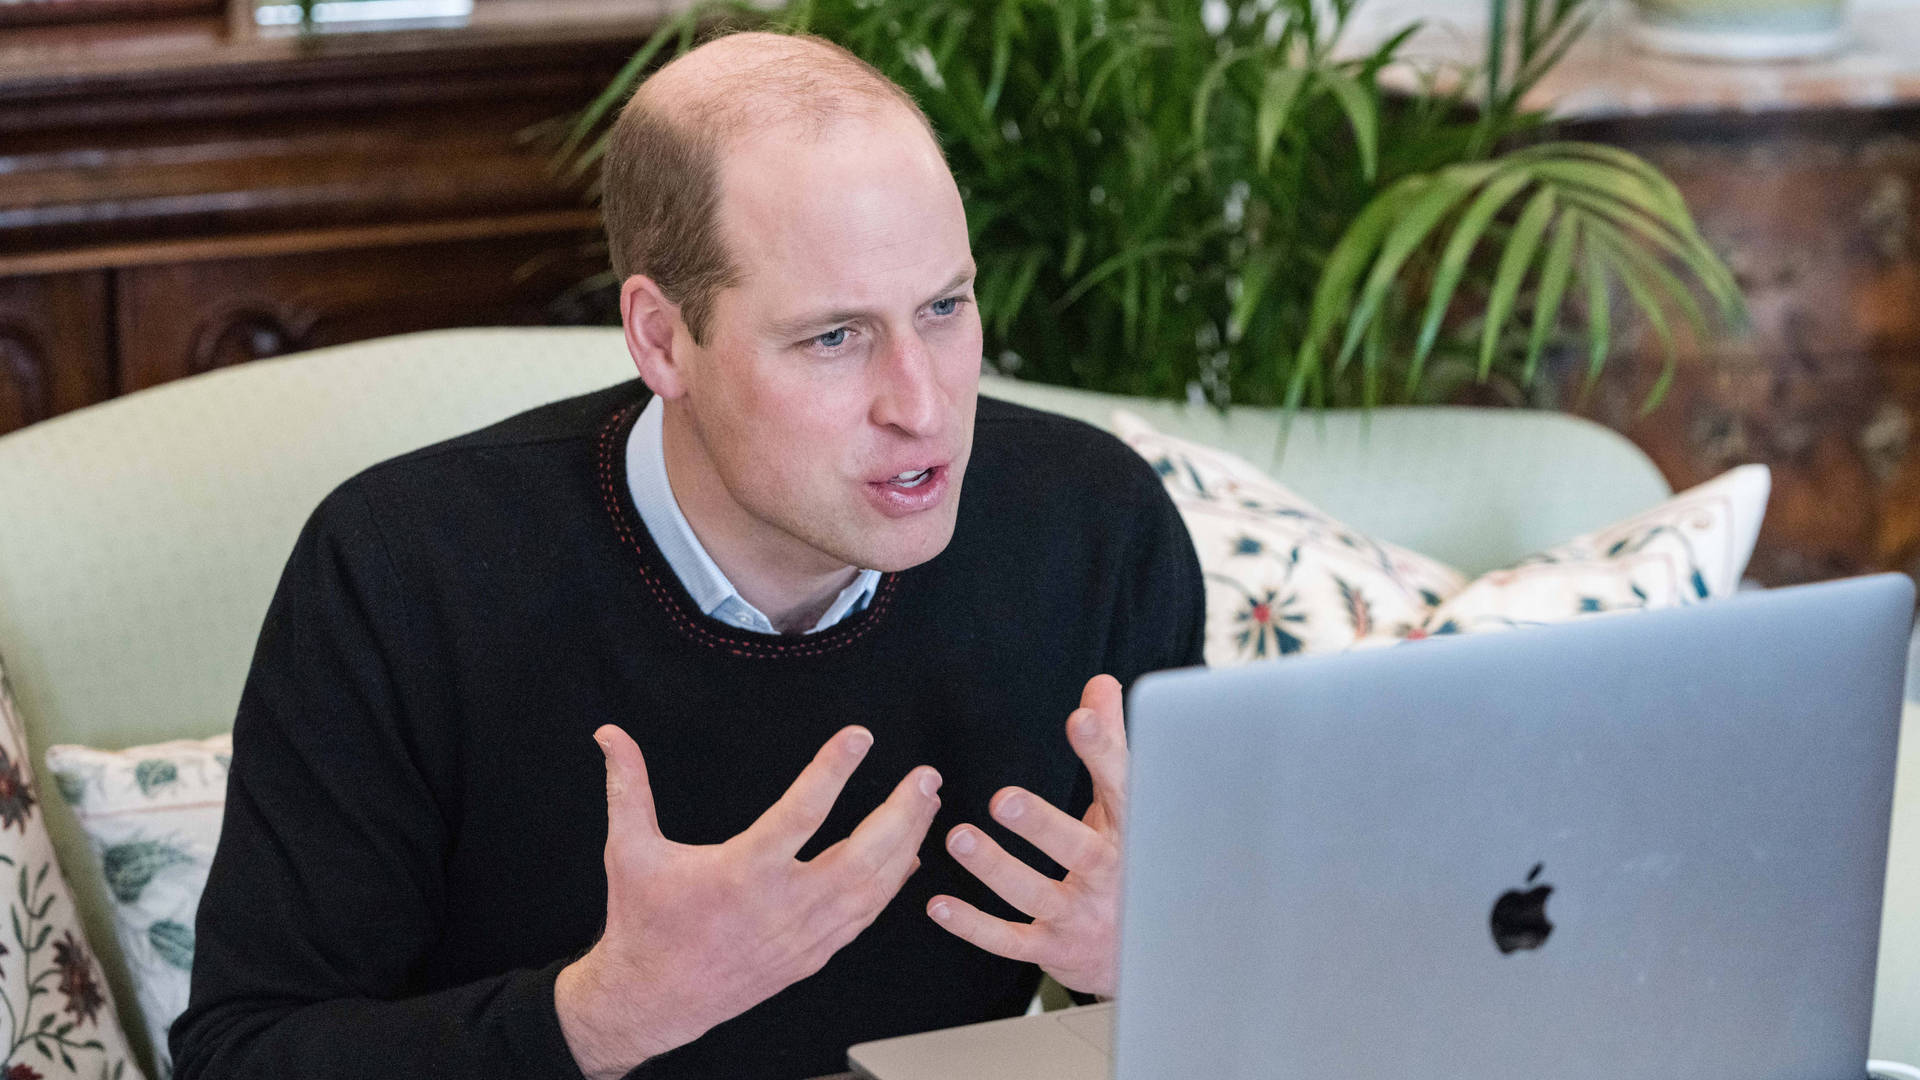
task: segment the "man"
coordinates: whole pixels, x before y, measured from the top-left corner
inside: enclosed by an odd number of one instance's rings
[[[170,1033],[179,1077],[805,1077],[840,1069],[850,1042],[1018,1013],[1047,969],[1076,991],[1112,993],[1125,747],[1119,685],[1146,671],[1200,661],[1201,583],[1190,541],[1149,467],[1112,439],[1058,416],[976,399],[981,340],[964,209],[924,118],[900,90],[848,54],[817,40],[744,33],[706,44],[650,78],[620,118],[606,170],[606,209],[629,346],[643,381],[555,404],[370,469],[329,495],[302,533],[269,613],[239,711],[224,834],[200,910],[192,1004]]]

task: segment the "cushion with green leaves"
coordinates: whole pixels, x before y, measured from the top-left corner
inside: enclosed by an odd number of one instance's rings
[[[1158,471],[1194,542],[1206,583],[1207,622],[1205,656],[1209,666],[1226,666],[1283,655],[1363,648],[1434,636],[1558,622],[1589,615],[1692,604],[1736,592],[1758,536],[1770,489],[1770,473],[1764,465],[1744,465],[1643,511],[1471,580],[1439,561],[1359,532],[1327,515],[1243,458],[1194,441],[1163,434],[1133,413],[1116,411],[1112,429]]]
[[[154,1059],[163,1076],[172,1070],[165,1037],[171,1024],[187,1006],[194,944],[194,920],[220,830],[231,754],[231,735],[224,734],[202,740],[180,740],[114,751],[67,745],[49,747],[45,759],[60,791],[74,811],[88,839],[111,906],[116,936],[129,968],[138,1005],[154,1040]]]
[[[43,793],[35,782],[22,722],[4,671],[0,668],[0,895],[10,915],[0,928],[0,1077],[10,1080],[129,1080],[140,1075],[102,972],[87,941],[43,820]]]

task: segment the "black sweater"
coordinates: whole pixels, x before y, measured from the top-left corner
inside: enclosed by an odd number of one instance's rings
[[[943,853],[945,831],[970,820],[1054,875],[1060,870],[986,816],[989,795],[1014,783],[1081,814],[1091,787],[1063,732],[1085,679],[1101,671],[1121,678],[1201,661],[1203,588],[1191,542],[1151,468],[1120,443],[1081,422],[983,399],[954,539],[933,561],[883,578],[869,608],[818,634],[790,638],[738,630],[700,614],[648,538],[629,499],[622,446],[647,393],[637,381],[548,406],[371,468],[330,493],[303,528],[265,620],[240,705],[223,832],[199,913],[190,1007],[170,1030],[178,1078],[506,1077],[579,1079],[554,1013],[554,976],[595,942],[605,917],[603,758],[589,734],[607,721],[627,729],[646,756],[663,832],[680,843],[718,843],[741,831],[780,795],[833,731],[858,721],[877,741],[803,859],[847,834],[914,764],[931,764],[944,776],[943,805],[920,855],[925,863],[873,925],[818,973],[681,1049],[644,1064],[635,1076],[786,1080],[842,1070],[846,1046],[862,1040],[1018,1014],[1036,988],[1038,971],[967,946],[924,916],[927,898],[946,891],[1006,917],[1018,917]]]

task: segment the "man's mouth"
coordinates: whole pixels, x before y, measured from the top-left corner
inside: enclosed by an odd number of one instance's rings
[[[916,468],[911,468],[868,481],[866,489],[880,512],[890,517],[909,516],[942,504],[948,496],[950,466],[943,462]]]

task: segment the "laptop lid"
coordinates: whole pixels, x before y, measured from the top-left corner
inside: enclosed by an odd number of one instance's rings
[[[1116,1058],[1118,1079],[1299,1077],[1605,1080],[1802,1080],[1860,1076],[1866,1055],[1912,584],[1901,575],[1741,595],[1715,604],[1217,671],[1168,672],[1142,678],[1128,700],[1133,754]]]

